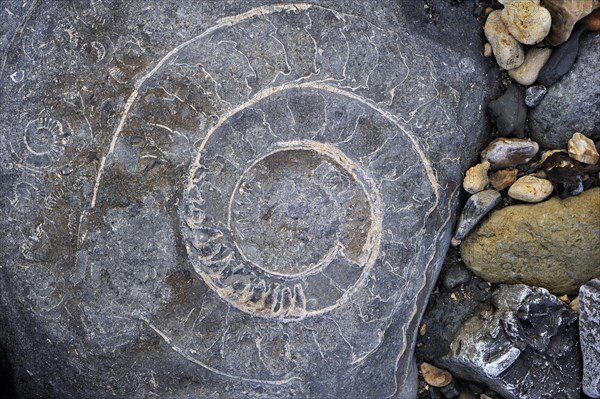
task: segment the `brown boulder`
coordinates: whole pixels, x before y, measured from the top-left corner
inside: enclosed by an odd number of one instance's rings
[[[575,293],[581,285],[593,278],[600,277],[600,188],[595,188],[584,192],[580,195],[562,200],[556,197],[542,203],[510,206],[494,212],[461,243],[461,254],[464,261],[477,275],[491,282],[506,283],[522,283],[533,286],[543,287],[556,294]]]

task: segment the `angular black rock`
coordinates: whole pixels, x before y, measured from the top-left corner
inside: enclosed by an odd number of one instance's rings
[[[430,0],[439,18],[429,25],[421,3],[412,1],[318,1],[311,4],[248,0],[153,2],[78,1],[74,2],[3,0],[0,15],[0,199],[1,203],[0,340],[11,359],[18,392],[22,397],[67,398],[135,397],[316,398],[414,397],[417,378],[413,349],[419,320],[450,241],[462,176],[490,135],[480,109],[495,88],[493,68],[480,56],[479,20],[471,16],[472,5]]]
[[[500,203],[502,198],[499,192],[490,188],[489,190],[484,190],[469,197],[460,215],[457,227],[454,235],[454,239],[461,240],[465,238],[468,234],[477,224],[481,219]]]
[[[579,43],[581,35],[585,31],[584,27],[579,27],[572,32],[568,40],[553,51],[550,57],[539,72],[538,79],[539,84],[546,86],[551,86],[570,70],[574,63],[579,51]]]
[[[577,325],[577,316],[566,304],[544,289],[528,287],[524,285],[501,285],[493,294],[490,308],[481,310],[465,321],[449,345],[450,349],[448,353],[433,362],[449,370],[459,377],[484,383],[507,399],[560,398],[576,399],[580,397],[581,385],[581,353],[579,347]]]
[[[537,107],[530,109],[528,119],[529,131],[531,138],[538,142],[543,149],[566,149],[568,141],[575,132],[579,132],[595,141],[600,140],[600,75],[598,71],[598,54],[600,54],[600,33],[588,33],[581,38],[581,45],[578,57],[570,72],[549,88],[547,93],[543,100]]]
[[[547,88],[542,85],[530,86],[526,91],[525,100],[525,104],[529,107],[536,107],[542,100],[547,92]]]
[[[500,97],[492,101],[488,105],[488,111],[496,127],[502,136],[507,137],[516,137],[521,138],[525,137],[525,131],[527,116],[527,107],[525,104],[525,96],[522,89],[517,84],[511,83]]]
[[[583,179],[586,174],[594,174],[600,171],[600,166],[594,165],[584,165],[572,159],[565,153],[561,152],[557,152],[548,157],[541,165],[542,170],[545,172],[547,179],[553,183],[561,198],[578,195],[584,190],[584,184]]]
[[[579,320],[581,348],[583,355],[583,390],[585,394],[593,398],[600,398],[600,279],[595,279],[582,286],[579,291],[580,307],[580,316]]]

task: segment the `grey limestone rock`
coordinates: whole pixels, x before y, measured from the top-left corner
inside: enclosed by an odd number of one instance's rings
[[[449,345],[450,351],[435,363],[450,370],[460,377],[484,383],[508,399],[559,398],[579,398],[581,387],[581,357],[577,337],[577,316],[567,305],[543,288],[534,288],[523,285],[502,285],[492,295],[490,308],[477,311],[462,325]]]
[[[471,16],[471,6],[431,0],[439,18],[428,24],[422,5],[409,1],[320,1],[309,4],[250,0],[153,2],[78,1],[72,2],[3,1],[0,17],[0,213],[0,342],[10,357],[19,396],[52,398],[147,397],[263,398],[284,397],[352,398],[377,397],[411,398],[416,390],[415,338],[419,320],[448,248],[462,174],[489,137],[481,107],[495,88],[491,67],[480,56],[479,21]]]
[[[579,132],[595,141],[600,140],[600,75],[597,70],[600,47],[600,34],[596,33],[583,34],[580,45],[579,54],[571,70],[557,82],[548,88],[548,92],[540,104],[529,112],[529,126],[531,138],[539,143],[542,149],[566,149],[568,141],[574,132]],[[557,49],[552,55],[561,56]]]
[[[579,326],[581,346],[583,357],[583,390],[585,394],[593,398],[600,398],[600,279],[594,279],[581,287],[579,293],[580,309]]]

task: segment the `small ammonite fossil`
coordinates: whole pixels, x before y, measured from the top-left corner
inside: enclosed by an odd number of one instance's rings
[[[15,132],[10,139],[11,148],[15,156],[26,166],[42,169],[51,167],[64,153],[67,141],[67,135],[62,123],[55,119],[48,117],[40,117],[29,121],[21,133]]]

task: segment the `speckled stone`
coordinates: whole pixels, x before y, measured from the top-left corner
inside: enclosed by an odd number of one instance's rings
[[[518,283],[543,287],[559,295],[576,293],[581,285],[593,278],[600,277],[600,271],[597,266],[600,262],[600,188],[586,190],[580,195],[562,200],[556,197],[538,204],[514,205],[495,211],[464,239],[460,247],[462,258],[475,274],[491,282]]]
[[[550,196],[554,189],[552,183],[548,180],[531,175],[527,175],[520,178],[511,185],[509,189],[508,194],[511,198],[527,202],[538,202],[542,201]]]
[[[509,70],[519,67],[524,62],[524,51],[522,45],[511,35],[503,21],[501,15],[501,10],[497,10],[490,13],[487,18],[484,28],[485,35],[492,48],[496,61],[500,67]]]
[[[541,42],[546,36],[550,30],[552,19],[549,10],[534,3],[530,0],[514,0],[506,4],[501,14],[502,19],[512,36],[518,41],[523,44],[532,45]]]

